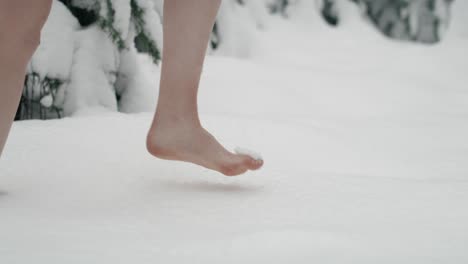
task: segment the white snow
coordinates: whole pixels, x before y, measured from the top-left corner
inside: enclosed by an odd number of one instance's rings
[[[236,1],[230,0],[228,1],[222,1],[216,22],[218,30],[219,46],[215,53],[218,55],[232,56],[246,58],[251,57],[257,48],[257,40],[258,28],[264,25],[266,18],[252,16],[259,13],[256,4],[250,4],[246,6],[239,5]]]
[[[133,28],[129,30],[127,38],[125,42],[127,48],[120,52],[120,57],[118,73],[118,77],[115,84],[116,90],[120,97],[118,104],[118,111],[126,113],[132,113],[149,112],[155,109],[159,83],[159,67],[155,64],[150,56],[142,53],[138,53],[134,43],[136,33]],[[145,20],[146,22],[144,30],[157,41],[156,45],[162,48],[162,27],[159,15],[154,9],[154,4],[149,0],[139,0],[138,3],[145,11]]]
[[[67,116],[74,114],[79,111],[89,107],[103,107],[112,110],[117,111],[117,99],[115,95],[114,86],[116,79],[116,75],[119,64],[119,51],[105,33],[97,26],[92,26],[76,32],[74,57],[73,64],[71,69],[70,82],[67,88],[67,93],[64,105],[64,111]]]
[[[454,1],[452,5],[452,10],[451,8],[453,18],[451,22],[449,24],[450,27],[449,32],[449,37],[460,37],[468,38],[468,29],[466,25],[468,24],[468,18],[467,14],[468,10],[468,1]]]
[[[158,12],[158,8],[161,8],[162,3],[158,0],[137,0],[138,5],[144,10],[144,22],[145,20],[144,30],[151,39],[155,40],[155,43],[160,50],[162,50],[163,46],[162,18],[161,13],[162,15],[162,10]]]
[[[121,97],[119,103],[119,112],[132,113],[149,112],[155,110],[159,84],[159,79],[160,72],[158,67],[153,62],[152,58],[146,54],[138,54],[134,46],[128,50],[121,53],[120,73],[116,83],[116,87],[121,88]]]
[[[70,77],[73,60],[73,52],[75,47],[74,38],[75,31],[79,28],[79,24],[77,20],[60,1],[54,1],[52,7],[50,15],[42,31],[41,40],[41,44],[35,52],[28,65],[27,70],[28,74],[35,73],[42,79],[46,77],[63,80],[64,84],[60,86],[55,104],[61,108],[65,99],[65,90]],[[29,86],[31,90],[22,94],[33,99],[40,99],[44,106],[51,106],[54,99],[50,96],[41,99],[42,94],[40,85]]]
[[[235,153],[240,154],[247,155],[256,160],[261,160],[263,159],[260,153],[257,152],[243,147],[236,147],[234,150]]]
[[[50,94],[48,95],[47,95],[42,98],[41,98],[40,102],[42,106],[47,107],[51,107],[53,104],[53,98]]]
[[[74,44],[74,32],[79,28],[79,24],[77,20],[61,2],[53,1],[52,9],[49,17],[42,31],[41,38],[41,45],[36,51],[32,59],[28,68],[28,72],[34,71],[42,77],[47,76],[51,78],[55,78],[65,80],[69,79],[73,56]]]
[[[113,25],[118,32],[120,33],[122,38],[126,39],[128,35],[130,27],[131,9],[130,0],[111,0],[112,8],[114,12],[114,18]],[[107,13],[109,12],[109,8],[106,0],[99,3],[104,6],[100,10],[100,17],[108,17]]]
[[[351,34],[353,25],[346,30],[321,30],[295,20],[292,25],[272,19],[266,32],[258,32],[259,48],[251,60],[209,56],[204,68],[200,96],[200,110],[204,125],[229,148],[239,145],[249,146],[263,153],[266,166],[262,170],[231,179],[193,165],[154,159],[145,152],[145,134],[152,117],[151,113],[134,114],[104,113],[51,121],[29,121],[15,123],[0,165],[0,263],[339,263],[443,263],[460,264],[468,262],[468,139],[468,74],[468,40],[454,37],[440,45],[430,46],[393,42],[367,31]]]

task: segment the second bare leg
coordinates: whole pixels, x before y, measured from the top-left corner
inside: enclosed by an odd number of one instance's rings
[[[0,101],[0,154],[1,154],[17,109],[20,96],[22,91],[26,68],[28,62],[39,44],[41,31],[50,11],[52,0],[0,0]]]

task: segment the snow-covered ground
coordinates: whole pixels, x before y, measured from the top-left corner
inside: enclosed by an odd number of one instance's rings
[[[350,21],[340,30],[325,30],[302,23],[282,23],[271,21],[267,31],[256,36],[259,48],[252,59],[239,59],[217,56],[209,57],[205,66],[200,97],[201,112],[205,126],[230,148],[240,146],[254,149],[262,153],[265,160],[265,169],[239,177],[228,178],[192,165],[154,159],[145,152],[144,139],[152,113],[132,114],[103,113],[60,120],[19,122],[14,125],[9,142],[0,162],[0,263],[306,263],[468,263],[468,41],[454,38],[437,46],[423,46],[388,41],[368,27],[349,28],[359,21]]]

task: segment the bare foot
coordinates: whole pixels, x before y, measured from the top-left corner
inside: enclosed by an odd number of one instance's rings
[[[239,154],[234,154],[228,151],[207,131],[200,125],[192,124],[189,122],[170,122],[170,124],[159,124],[155,122],[158,125],[153,125],[148,134],[147,141],[147,150],[153,155],[161,159],[182,161],[193,163],[219,172],[228,176],[234,176],[242,174],[249,170],[256,170],[262,167],[264,160],[256,160],[250,156]]]

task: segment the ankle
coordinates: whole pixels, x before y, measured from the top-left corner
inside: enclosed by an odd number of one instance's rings
[[[157,113],[148,132],[147,139],[147,147],[150,152],[158,152],[158,149],[164,149],[166,145],[173,143],[175,138],[182,138],[199,130],[203,128],[202,127],[200,122],[197,117],[182,115],[173,114],[163,115]]]
[[[159,128],[166,129],[173,129],[182,127],[183,128],[197,128],[202,126],[197,113],[189,112],[182,113],[180,112],[168,112],[157,110],[153,120],[150,132]]]

